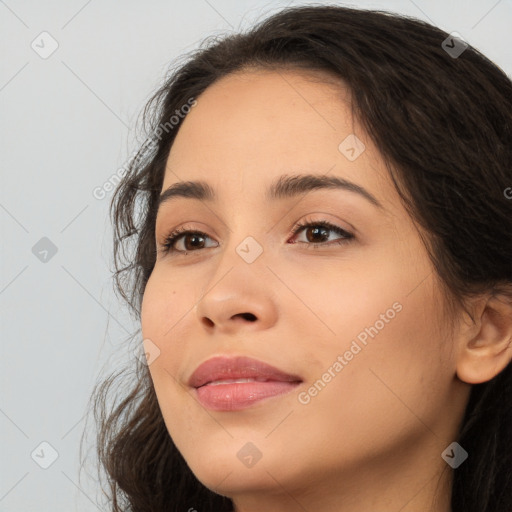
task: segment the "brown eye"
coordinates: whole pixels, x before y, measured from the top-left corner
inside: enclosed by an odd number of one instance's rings
[[[293,231],[294,238],[297,238],[297,234],[303,231],[306,237],[305,241],[297,241],[307,247],[311,247],[315,248],[323,246],[331,246],[337,244],[342,244],[350,242],[355,236],[340,227],[323,220],[313,222],[306,222],[302,224],[298,224]],[[208,235],[200,231],[192,230],[183,227],[175,230],[166,238],[162,245],[162,251],[164,254],[171,253],[185,254],[198,251],[202,249],[209,248],[206,244],[207,239],[213,240]],[[338,237],[328,242],[332,233],[337,234]]]
[[[170,253],[174,252],[181,253],[191,252],[205,248],[205,239],[210,238],[207,234],[197,231],[187,230],[184,228],[174,231],[164,240],[162,252],[166,253]]]
[[[326,241],[329,237],[329,229],[324,227],[309,227],[305,230],[307,241],[313,243],[321,243]]]
[[[201,234],[191,233],[189,234],[185,234],[178,238],[178,240],[181,239],[184,241],[184,250],[193,250],[199,248],[203,248],[205,236],[204,238]]]
[[[306,222],[295,227],[293,232],[294,236],[303,231],[306,239],[305,241],[298,241],[308,246],[313,245],[314,248],[318,245],[333,245],[328,242],[330,233],[335,233],[339,235],[337,240],[331,241],[336,244],[342,244],[348,242],[355,237],[352,234],[337,226],[326,221],[317,221],[315,222]]]

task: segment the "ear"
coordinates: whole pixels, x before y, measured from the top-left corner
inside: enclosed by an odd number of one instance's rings
[[[460,340],[459,351],[457,362],[457,376],[463,381],[470,384],[479,384],[490,380],[500,373],[512,361],[512,300],[502,295],[480,298],[476,304],[473,311],[476,315],[472,327],[466,331]]]

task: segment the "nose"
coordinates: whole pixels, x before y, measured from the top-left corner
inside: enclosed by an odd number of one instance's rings
[[[211,333],[215,332],[227,334],[237,334],[243,331],[256,331],[270,329],[277,321],[277,307],[274,298],[265,284],[269,282],[272,274],[268,271],[268,276],[263,280],[261,273],[266,267],[261,268],[256,272],[240,266],[234,266],[219,280],[214,281],[214,285],[209,284],[206,292],[195,308],[196,314],[203,327]]]
[[[249,323],[257,321],[257,317],[252,313],[247,312],[243,313],[236,313],[229,319],[235,322],[242,323],[248,322]],[[208,327],[213,327],[220,324],[218,316],[216,322],[209,317],[203,316],[200,320]]]

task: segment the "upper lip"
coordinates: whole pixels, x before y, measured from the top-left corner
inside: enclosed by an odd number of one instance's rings
[[[230,357],[228,356],[218,356],[210,359],[198,366],[189,379],[188,383],[190,387],[198,388],[210,382],[227,379],[257,378],[274,381],[291,382],[302,382],[302,380],[298,375],[289,374],[261,361],[251,358],[243,356]]]

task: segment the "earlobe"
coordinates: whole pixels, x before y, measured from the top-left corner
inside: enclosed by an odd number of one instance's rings
[[[505,369],[512,360],[512,302],[510,298],[501,296],[487,298],[479,317],[475,319],[476,330],[468,330],[467,336],[461,340],[460,351],[457,363],[457,375],[460,380],[470,384],[477,384],[489,381]]]

